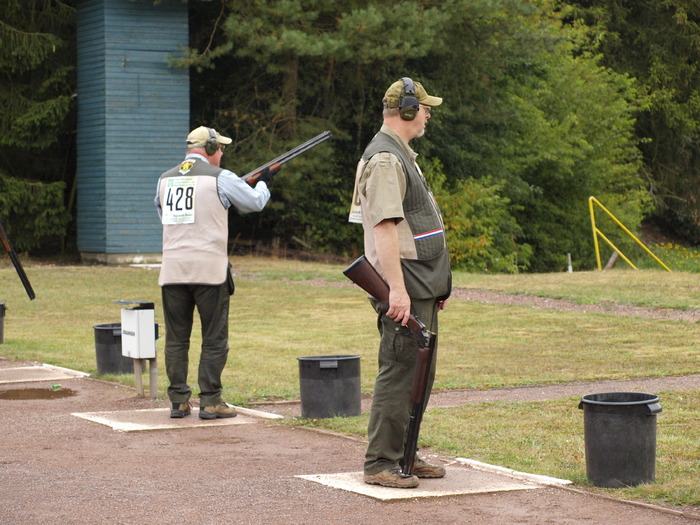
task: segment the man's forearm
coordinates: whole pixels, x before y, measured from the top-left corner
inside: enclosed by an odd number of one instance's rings
[[[374,227],[373,231],[378,260],[390,289],[390,302],[387,316],[404,325],[406,324],[410,315],[410,299],[406,290],[400,259],[400,254],[398,234],[394,220],[389,219],[381,222]]]

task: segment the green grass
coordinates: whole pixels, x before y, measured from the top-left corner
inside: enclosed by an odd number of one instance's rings
[[[441,316],[441,340],[435,389],[484,388],[557,383],[586,380],[673,376],[698,373],[700,326],[693,323],[557,311],[452,300]],[[310,355],[361,355],[361,391],[371,393],[376,367],[377,338],[374,315],[361,290],[348,284],[339,265],[244,257],[234,259],[237,289],[231,303],[230,356],[223,378],[226,400],[243,405],[266,399],[299,399],[298,357]],[[120,321],[120,307],[113,300],[148,300],[156,304],[156,322],[162,323],[162,310],[156,270],[129,267],[30,265],[26,268],[38,298],[29,302],[11,266],[0,266],[0,301],[7,305],[0,356],[38,361],[96,373],[94,325]],[[566,478],[585,486],[582,420],[577,398],[533,403],[485,403],[428,412],[421,436],[422,444],[444,455],[464,456],[524,471]],[[700,274],[683,272],[615,270],[611,271],[528,275],[478,275],[455,272],[454,282],[458,286],[569,299],[581,303],[616,301],[656,308],[700,309]],[[700,505],[696,479],[700,468],[700,391],[659,393],[664,411],[659,417],[657,482],[635,488],[604,491],[617,496],[681,505]],[[296,419],[285,423],[318,426],[349,434],[366,435],[366,416],[311,421]],[[190,378],[195,378],[201,340],[197,324],[192,339]],[[162,360],[163,338],[157,344],[159,355],[159,393],[164,397],[167,384]],[[133,386],[132,374],[103,377]]]
[[[456,273],[454,277],[454,284],[459,287],[488,290],[518,294],[524,294],[570,300],[580,304],[593,304],[603,302],[617,302],[655,308],[700,309],[700,296],[697,292],[700,286],[700,274],[676,271],[619,269],[612,271],[599,271],[541,274],[499,275]]]
[[[658,392],[663,410],[657,417],[656,482],[623,489],[605,489],[589,486],[586,477],[583,426],[583,411],[578,409],[579,398],[573,398],[534,402],[507,402],[473,403],[457,408],[432,409],[427,412],[421,430],[420,445],[453,457],[466,457],[524,472],[542,474],[572,481],[576,484],[615,497],[644,500],[660,504],[700,506],[700,487],[697,482],[700,471],[700,442],[697,437],[700,424],[700,391],[682,392]],[[303,421],[303,424],[366,438],[367,414],[358,417]]]

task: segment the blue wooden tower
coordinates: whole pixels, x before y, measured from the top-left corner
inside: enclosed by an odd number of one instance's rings
[[[176,56],[188,45],[188,21],[187,4],[181,0],[79,0],[77,10],[78,31],[77,40],[78,87],[77,172],[77,233],[78,249],[83,259],[108,263],[159,261],[162,249],[161,228],[153,202],[159,175],[182,159],[189,127],[189,78],[187,70],[174,68],[169,63],[169,57]]]

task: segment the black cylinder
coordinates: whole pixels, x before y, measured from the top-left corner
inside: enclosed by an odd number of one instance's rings
[[[582,397],[579,407],[584,411],[584,431],[587,477],[589,482],[599,487],[614,488],[637,485],[654,481],[655,477],[656,449],[656,415],[662,411],[658,396],[652,394],[629,392],[590,394]]]
[[[329,356],[318,356],[298,357],[299,365],[301,409],[301,416],[305,418],[323,418],[341,416],[357,416],[361,413],[360,368],[360,355],[331,355]]]
[[[4,320],[6,308],[5,303],[0,303],[0,344],[4,344]]]
[[[121,323],[109,323],[94,326],[95,341],[97,368],[99,374],[109,374],[134,373],[133,359],[122,355],[121,327]]]

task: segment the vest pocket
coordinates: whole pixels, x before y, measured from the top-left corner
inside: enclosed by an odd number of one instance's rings
[[[421,232],[414,232],[413,236],[414,242],[416,248],[417,258],[422,260],[431,259],[437,256],[443,251],[445,250],[445,234],[441,227]]]
[[[445,248],[436,256],[425,259],[401,259],[402,268],[404,275],[404,279],[409,296],[413,299],[417,299],[422,300],[449,296],[451,289],[451,272],[450,268],[449,253]]]

